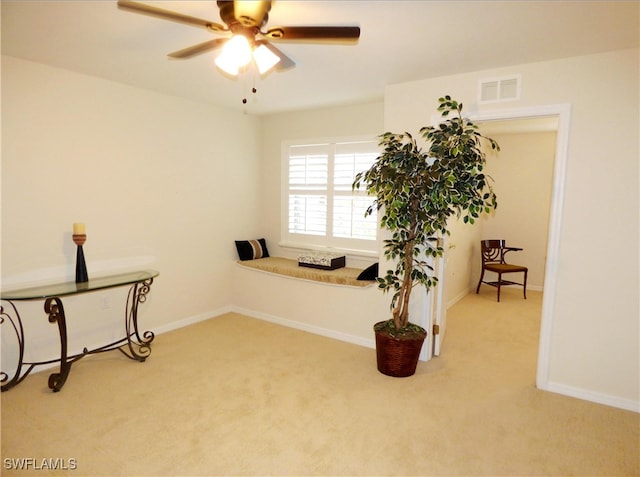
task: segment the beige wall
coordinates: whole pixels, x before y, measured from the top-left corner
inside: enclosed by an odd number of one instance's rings
[[[259,214],[254,205],[260,202],[259,122],[257,118],[21,60],[2,57],[2,283],[4,289],[22,282],[74,278],[75,250],[71,235],[73,222],[85,222],[88,236],[84,249],[90,277],[116,270],[146,267],[159,269],[160,275],[140,312],[143,325],[154,330],[175,325],[178,321],[211,316],[231,306],[230,274],[236,254],[233,239],[258,234]],[[88,320],[108,335],[119,333],[123,323],[100,315],[121,316],[125,301],[119,289],[109,304],[102,301],[106,294],[93,294],[65,301],[76,327],[82,328]],[[41,330],[30,330],[50,342],[56,331],[46,320],[40,302],[34,315],[44,323]],[[100,342],[103,337],[88,335],[86,340]]]
[[[559,219],[560,240],[556,279],[555,300],[550,306],[553,319],[543,331],[548,334],[548,361],[542,371],[549,389],[640,411],[639,379],[638,238],[638,206],[639,54],[637,49],[601,54],[438,78],[387,87],[385,106],[385,128],[393,130],[417,130],[435,111],[438,97],[448,93],[463,102],[468,112],[478,113],[570,103],[571,111],[563,205]],[[522,95],[519,101],[479,105],[476,99],[478,80],[486,78],[514,74],[522,74]],[[607,260],[600,259],[606,250]]]
[[[450,236],[445,238],[445,247],[444,258],[445,262],[443,292],[443,302],[447,308],[452,306],[476,287],[480,272],[479,241],[483,239],[482,223],[477,221],[474,225],[466,224],[460,219],[451,219],[449,223]]]

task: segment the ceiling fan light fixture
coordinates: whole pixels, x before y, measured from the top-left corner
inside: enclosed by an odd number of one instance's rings
[[[215,60],[215,64],[221,69],[227,73],[233,75],[237,75],[240,69],[245,66],[251,61],[252,55],[251,46],[248,39],[244,35],[238,34],[233,36],[230,40],[226,42],[220,55]]]
[[[173,59],[184,59],[193,57],[218,48],[223,45],[222,51],[215,60],[216,66],[229,75],[236,76],[246,71],[246,66],[253,61],[260,75],[265,74],[277,64],[280,71],[295,67],[295,62],[271,44],[271,40],[335,43],[333,42],[357,42],[360,35],[360,28],[356,26],[282,26],[266,29],[273,0],[217,0],[219,13],[224,25],[203,19],[130,0],[117,0],[118,8],[175,22],[203,28],[214,33],[233,34],[230,39],[222,38],[211,40],[176,51],[167,55]]]
[[[267,47],[264,45],[260,45],[253,51],[253,57],[257,67],[260,75],[264,74],[273,68],[276,64],[280,62],[280,57],[274,53]]]

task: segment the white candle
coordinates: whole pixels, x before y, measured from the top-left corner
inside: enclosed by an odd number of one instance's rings
[[[86,233],[85,230],[85,224],[83,223],[74,223],[73,226],[73,234],[76,235],[83,235]]]

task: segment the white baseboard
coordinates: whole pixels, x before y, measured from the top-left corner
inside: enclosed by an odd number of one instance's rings
[[[448,309],[450,308],[460,301],[466,296],[471,293],[473,292],[469,290],[465,290],[460,293],[454,297],[446,303],[446,308]]]
[[[591,402],[640,413],[640,402],[638,402],[595,392],[558,383],[548,382],[544,385],[538,385],[539,389]]]
[[[247,316],[280,325],[323,336],[349,343],[369,348],[375,349],[375,339],[367,339],[333,330],[315,326],[259,312],[238,307],[232,306],[232,311]]]
[[[234,311],[232,306],[226,306],[214,311],[204,313],[165,324],[152,330],[156,334],[163,334],[178,329],[203,321]]]

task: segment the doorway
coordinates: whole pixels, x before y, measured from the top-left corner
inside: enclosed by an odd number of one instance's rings
[[[536,382],[537,387],[541,389],[548,389],[550,341],[554,318],[553,314],[555,299],[556,278],[563,204],[565,175],[568,152],[568,147],[570,116],[570,106],[566,104],[555,105],[509,110],[470,114],[469,119],[478,124],[482,124],[489,128],[492,122],[496,125],[501,122],[512,127],[531,127],[545,123],[544,119],[549,119],[555,122],[557,131],[555,149],[555,159],[553,167],[547,238],[546,243],[546,257],[544,267],[544,286],[545,292],[543,296]],[[441,306],[442,311],[435,314],[434,323],[439,326],[440,332],[439,340],[443,339],[446,328],[446,306]],[[529,123],[528,120],[537,120]],[[445,258],[445,268],[447,263]]]
[[[500,146],[500,152],[490,151],[487,155],[487,162],[483,172],[493,179],[493,186],[498,202],[497,208],[477,221],[480,236],[473,237],[472,286],[477,285],[473,279],[480,275],[480,261],[479,239],[506,239],[508,246],[523,248],[519,251],[509,253],[507,259],[512,263],[526,265],[528,269],[527,291],[543,291],[547,246],[549,227],[558,120],[557,116],[483,122],[478,124],[480,133],[497,141]],[[490,274],[488,280],[498,279]],[[487,289],[482,285],[481,290]]]

